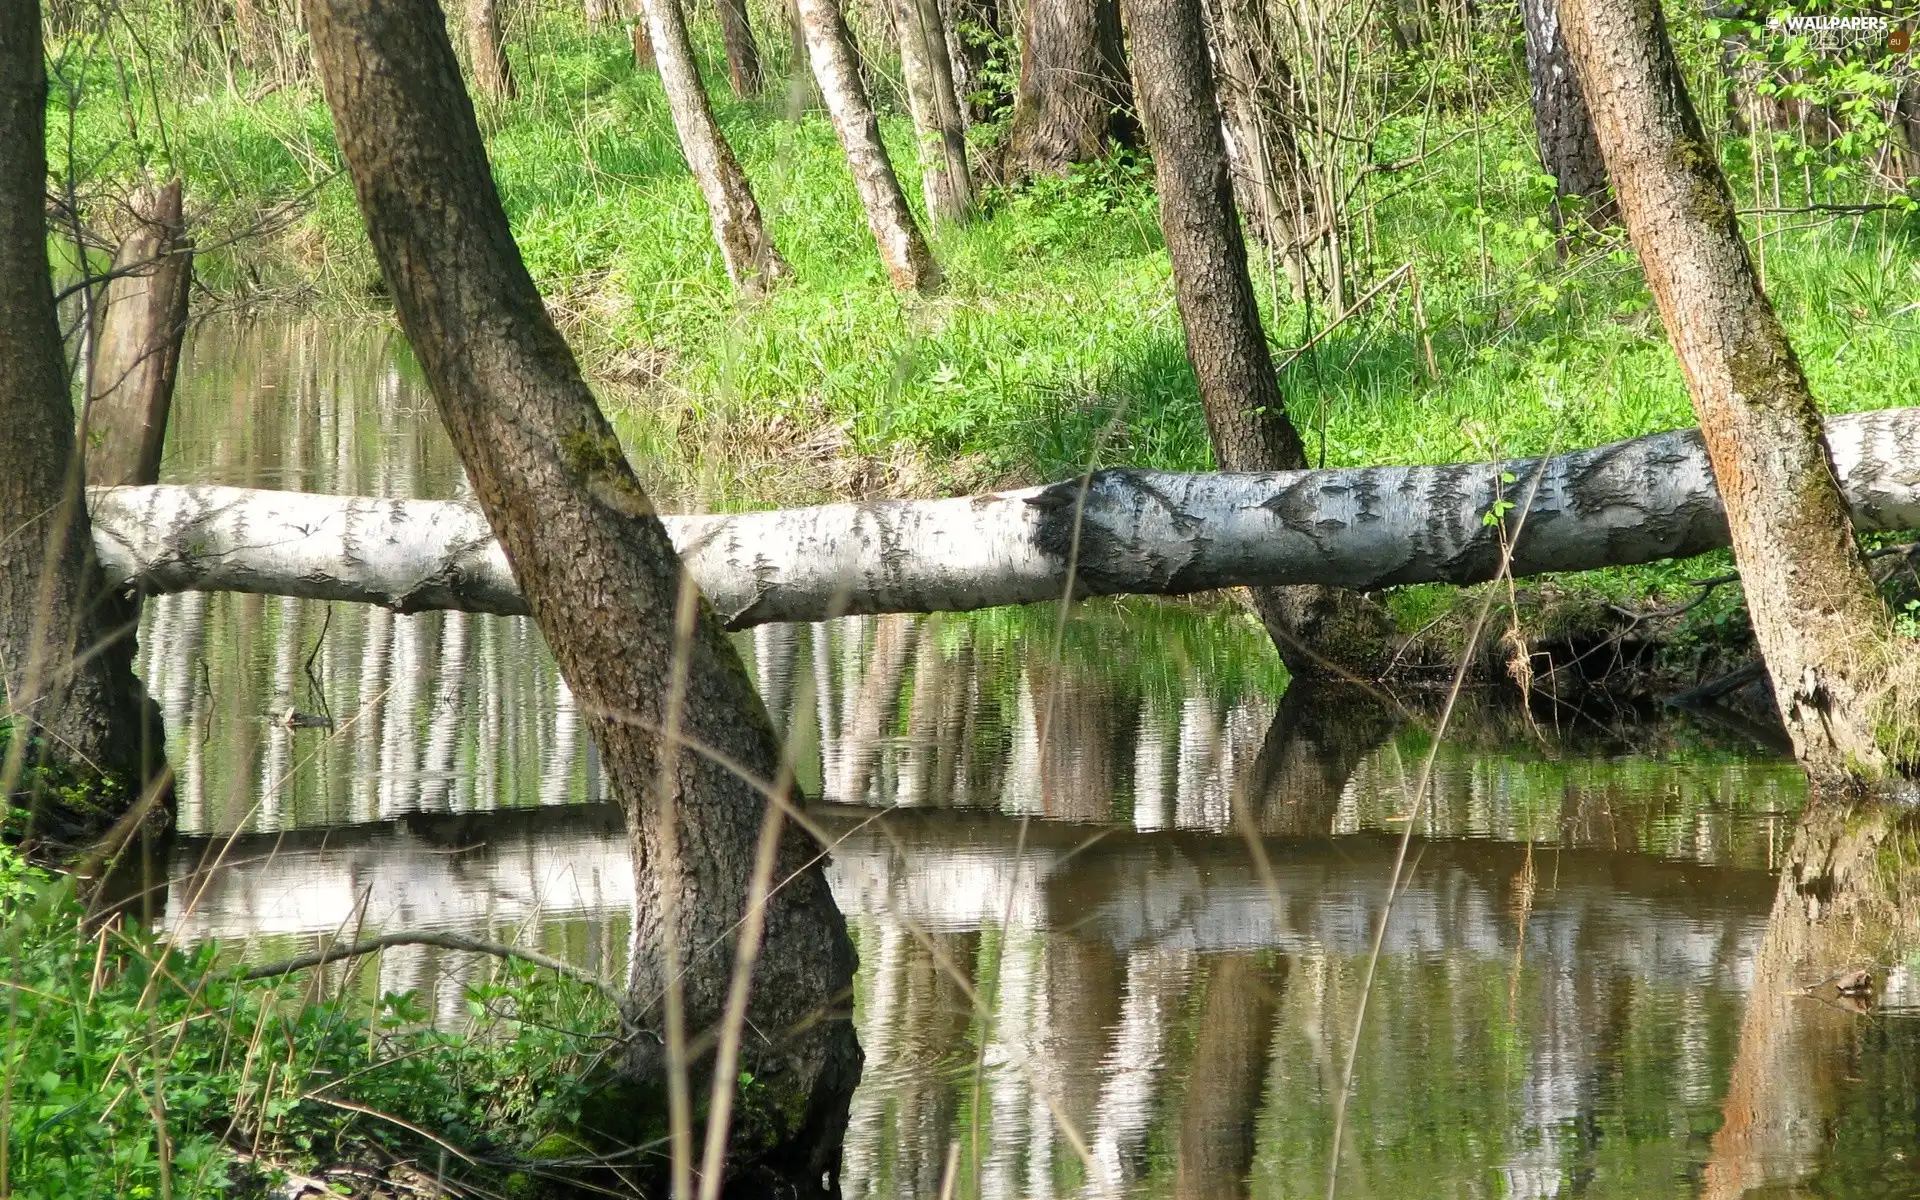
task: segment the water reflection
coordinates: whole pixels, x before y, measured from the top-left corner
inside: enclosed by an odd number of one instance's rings
[[[1232,609],[1110,602],[1088,605],[1061,631],[1052,612],[864,618],[743,633],[738,644],[776,719],[793,738],[817,818],[838,838],[830,877],[863,956],[855,1010],[868,1065],[853,1110],[843,1183],[853,1196],[936,1195],[952,1169],[963,1196],[1293,1196],[1323,1192],[1335,1088],[1397,831],[1427,742],[1361,695],[1284,688],[1258,627]],[[1686,730],[1574,730],[1538,739],[1511,713],[1468,707],[1439,764],[1368,1009],[1340,1179],[1346,1194],[1505,1195],[1915,1191],[1920,997],[1909,971],[1920,848],[1904,812],[1804,805],[1792,764],[1708,744]],[[167,922],[186,940],[221,939],[262,960],[359,928],[457,928],[530,943],[612,977],[621,973],[634,890],[625,841],[571,698],[525,620],[182,594],[148,603],[140,667],[166,711],[183,802]],[[405,357],[386,335],[262,325],[202,329],[191,349],[166,470],[171,480],[458,498],[465,484]],[[441,1023],[465,1021],[464,987],[492,964],[422,947],[396,947],[357,968],[331,967],[330,984],[419,993]],[[1871,962],[1884,994],[1869,1013],[1801,988]],[[1239,813],[1262,835],[1266,874],[1240,834]],[[332,728],[288,728],[286,709],[332,719]]]

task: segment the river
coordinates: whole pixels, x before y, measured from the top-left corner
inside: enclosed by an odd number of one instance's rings
[[[836,838],[829,877],[861,952],[855,1015],[867,1067],[853,1109],[842,1184],[849,1196],[939,1195],[951,1161],[962,1197],[1324,1195],[1337,1093],[1396,847],[1429,746],[1423,734],[1362,699],[1291,690],[1254,621],[1225,606],[1126,601],[1084,604],[1063,627],[1051,608],[764,627],[737,637],[776,722],[794,739],[815,818]],[[1910,970],[1920,845],[1899,811],[1808,807],[1794,764],[1706,727],[1621,727],[1567,712],[1532,725],[1509,707],[1469,703],[1441,748],[1367,1001],[1337,1184],[1351,1196],[1920,1195],[1920,982]],[[520,939],[608,976],[621,971],[634,888],[623,834],[572,699],[526,620],[187,593],[148,602],[139,666],[166,714],[181,803],[167,925],[189,941],[217,938],[250,959],[274,958],[350,929],[455,929]],[[183,360],[164,481],[459,499],[467,486],[416,369],[393,333],[311,320],[203,323]],[[464,987],[494,964],[428,948],[392,948],[364,967],[368,993],[415,990],[441,1024],[465,1021]],[[1808,984],[1870,964],[1880,995],[1872,1006]],[[293,729],[271,718],[292,709],[332,725]],[[1257,837],[1235,822],[1234,797],[1245,797]]]

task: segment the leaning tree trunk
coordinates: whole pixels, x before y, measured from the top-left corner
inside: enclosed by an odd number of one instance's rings
[[[0,5],[0,427],[7,431],[0,439],[0,680],[12,729],[0,775],[0,805],[18,783],[29,753],[62,764],[101,787],[35,796],[29,836],[76,848],[106,833],[147,792],[152,823],[161,824],[170,811],[157,721],[132,670],[132,629],[118,628],[99,604],[107,591],[91,551],[92,536],[47,249],[45,126],[47,91],[38,3]]]
[[[504,47],[499,0],[467,0],[466,7],[467,40],[476,88],[487,98],[497,100],[514,98],[516,85]]]
[[[769,237],[748,179],[714,117],[707,92],[699,75],[681,0],[644,0],[652,46],[686,162],[699,185],[708,208],[714,237],[730,279],[744,294],[760,294],[788,270]]]
[[[162,188],[142,188],[134,198],[135,229],[120,244],[113,266],[114,278],[107,284],[90,373],[86,423],[90,443],[86,451],[87,481],[99,486],[156,484],[188,312],[193,250],[185,236],[180,182],[177,178]]]
[[[838,0],[795,0],[812,70],[846,156],[882,261],[895,288],[927,292],[940,286],[941,273],[914,219],[880,137],[878,122],[859,72],[858,58]]]
[[[1565,229],[1566,215],[1560,202],[1564,197],[1577,197],[1582,203],[1581,215],[1590,227],[1603,230],[1617,219],[1618,211],[1610,196],[1608,176],[1590,116],[1563,38],[1558,0],[1520,0],[1538,150],[1544,169],[1556,179],[1556,197],[1553,212],[1556,229]]]
[[[925,202],[930,217],[935,223],[964,222],[972,210],[972,185],[967,163],[964,119],[955,90],[951,63],[938,0],[891,0],[889,7],[900,50],[902,73],[918,141]]]
[[[1130,116],[1131,94],[1123,47],[1119,0],[1029,0],[1024,9],[1020,76],[1001,172],[1010,183],[1034,176],[1063,174],[1072,165],[1102,158],[1114,145],[1131,145],[1135,132]]]
[[[1294,470],[1306,467],[1305,449],[1285,410],[1248,270],[1245,246],[1233,200],[1231,180],[1199,0],[1128,0],[1141,114],[1154,159],[1161,225],[1169,254],[1186,343],[1216,459],[1228,471]],[[1291,674],[1320,673],[1324,660],[1349,659],[1348,667],[1364,670],[1378,650],[1355,656],[1361,617],[1377,610],[1358,597],[1314,587],[1289,590],[1258,589],[1252,599]],[[1372,622],[1375,644],[1383,650],[1388,629],[1384,620]]]
[[[683,1026],[692,1040],[694,1065],[731,1085],[740,1070],[752,1074],[758,1099],[747,1155],[813,1191],[835,1166],[860,1056],[847,1010],[855,953],[820,866],[818,844],[794,825],[779,826],[775,878],[745,1017],[753,1033],[734,1064],[714,1061],[711,1037],[720,1031],[741,915],[768,806],[760,788],[781,773],[777,737],[736,651],[702,598],[676,634],[684,569],[517,252],[434,0],[313,0],[308,9],[316,61],[371,240],[399,314],[489,524],[594,737],[611,790],[626,812],[636,863],[630,1016],[654,1036],[629,1040],[623,1068],[649,1096],[671,1077],[665,1046]],[[614,1111],[597,1114],[637,1137],[647,1115]],[[674,1020],[673,996],[684,994],[684,1022]],[[674,946],[685,969],[673,976]]]
[[[1686,377],[1722,497],[1756,635],[1796,754],[1814,781],[1831,782],[1882,776],[1919,756],[1920,713],[1899,709],[1895,654],[1890,618],[1865,569],[1809,384],[1773,308],[1759,285],[1739,226],[1735,203],[1688,97],[1656,0],[1561,0],[1566,37],[1632,240]]]
[[[730,86],[737,97],[746,98],[758,95],[764,87],[764,73],[757,42],[752,27],[746,0],[715,0],[715,6],[720,21],[724,51],[728,66]]]

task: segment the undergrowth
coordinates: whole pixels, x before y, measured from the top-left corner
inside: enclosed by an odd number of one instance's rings
[[[258,1193],[296,1173],[362,1185],[406,1165],[418,1179],[483,1177],[500,1186],[531,1179],[537,1140],[578,1122],[597,1035],[616,1026],[602,999],[520,963],[499,966],[489,981],[468,991],[471,1024],[457,1033],[432,1029],[415,994],[388,994],[370,1002],[335,967],[331,988],[304,975],[246,982],[216,944],[176,947],[164,934],[118,918],[91,923],[70,879],[32,866],[0,843],[0,991],[5,1010],[0,1081],[0,1194],[26,1200],[96,1196],[185,1198]]]

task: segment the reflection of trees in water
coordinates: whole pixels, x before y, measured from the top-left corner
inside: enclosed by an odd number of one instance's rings
[[[1864,1004],[1836,994],[1834,977],[1868,967],[1879,984],[1887,963],[1902,961],[1920,936],[1920,831],[1909,808],[1830,800],[1809,806],[1786,854],[1764,939],[1754,963],[1752,990],[1724,1100],[1724,1124],[1714,1136],[1704,1195],[1729,1198],[1757,1188],[1796,1184],[1823,1167],[1838,1136],[1843,1092],[1869,1092],[1855,1086],[1863,1057],[1884,1058],[1886,1053],[1863,1055],[1864,1044],[1886,1028],[1860,1014]],[[1906,1189],[1919,1182],[1912,1145],[1904,1147]],[[1914,1034],[1903,1029],[1906,1054],[1895,1057],[1911,1062]],[[1897,1103],[1911,1112],[1911,1079]],[[1855,1113],[1860,1125],[1880,1126],[1870,1113]]]

